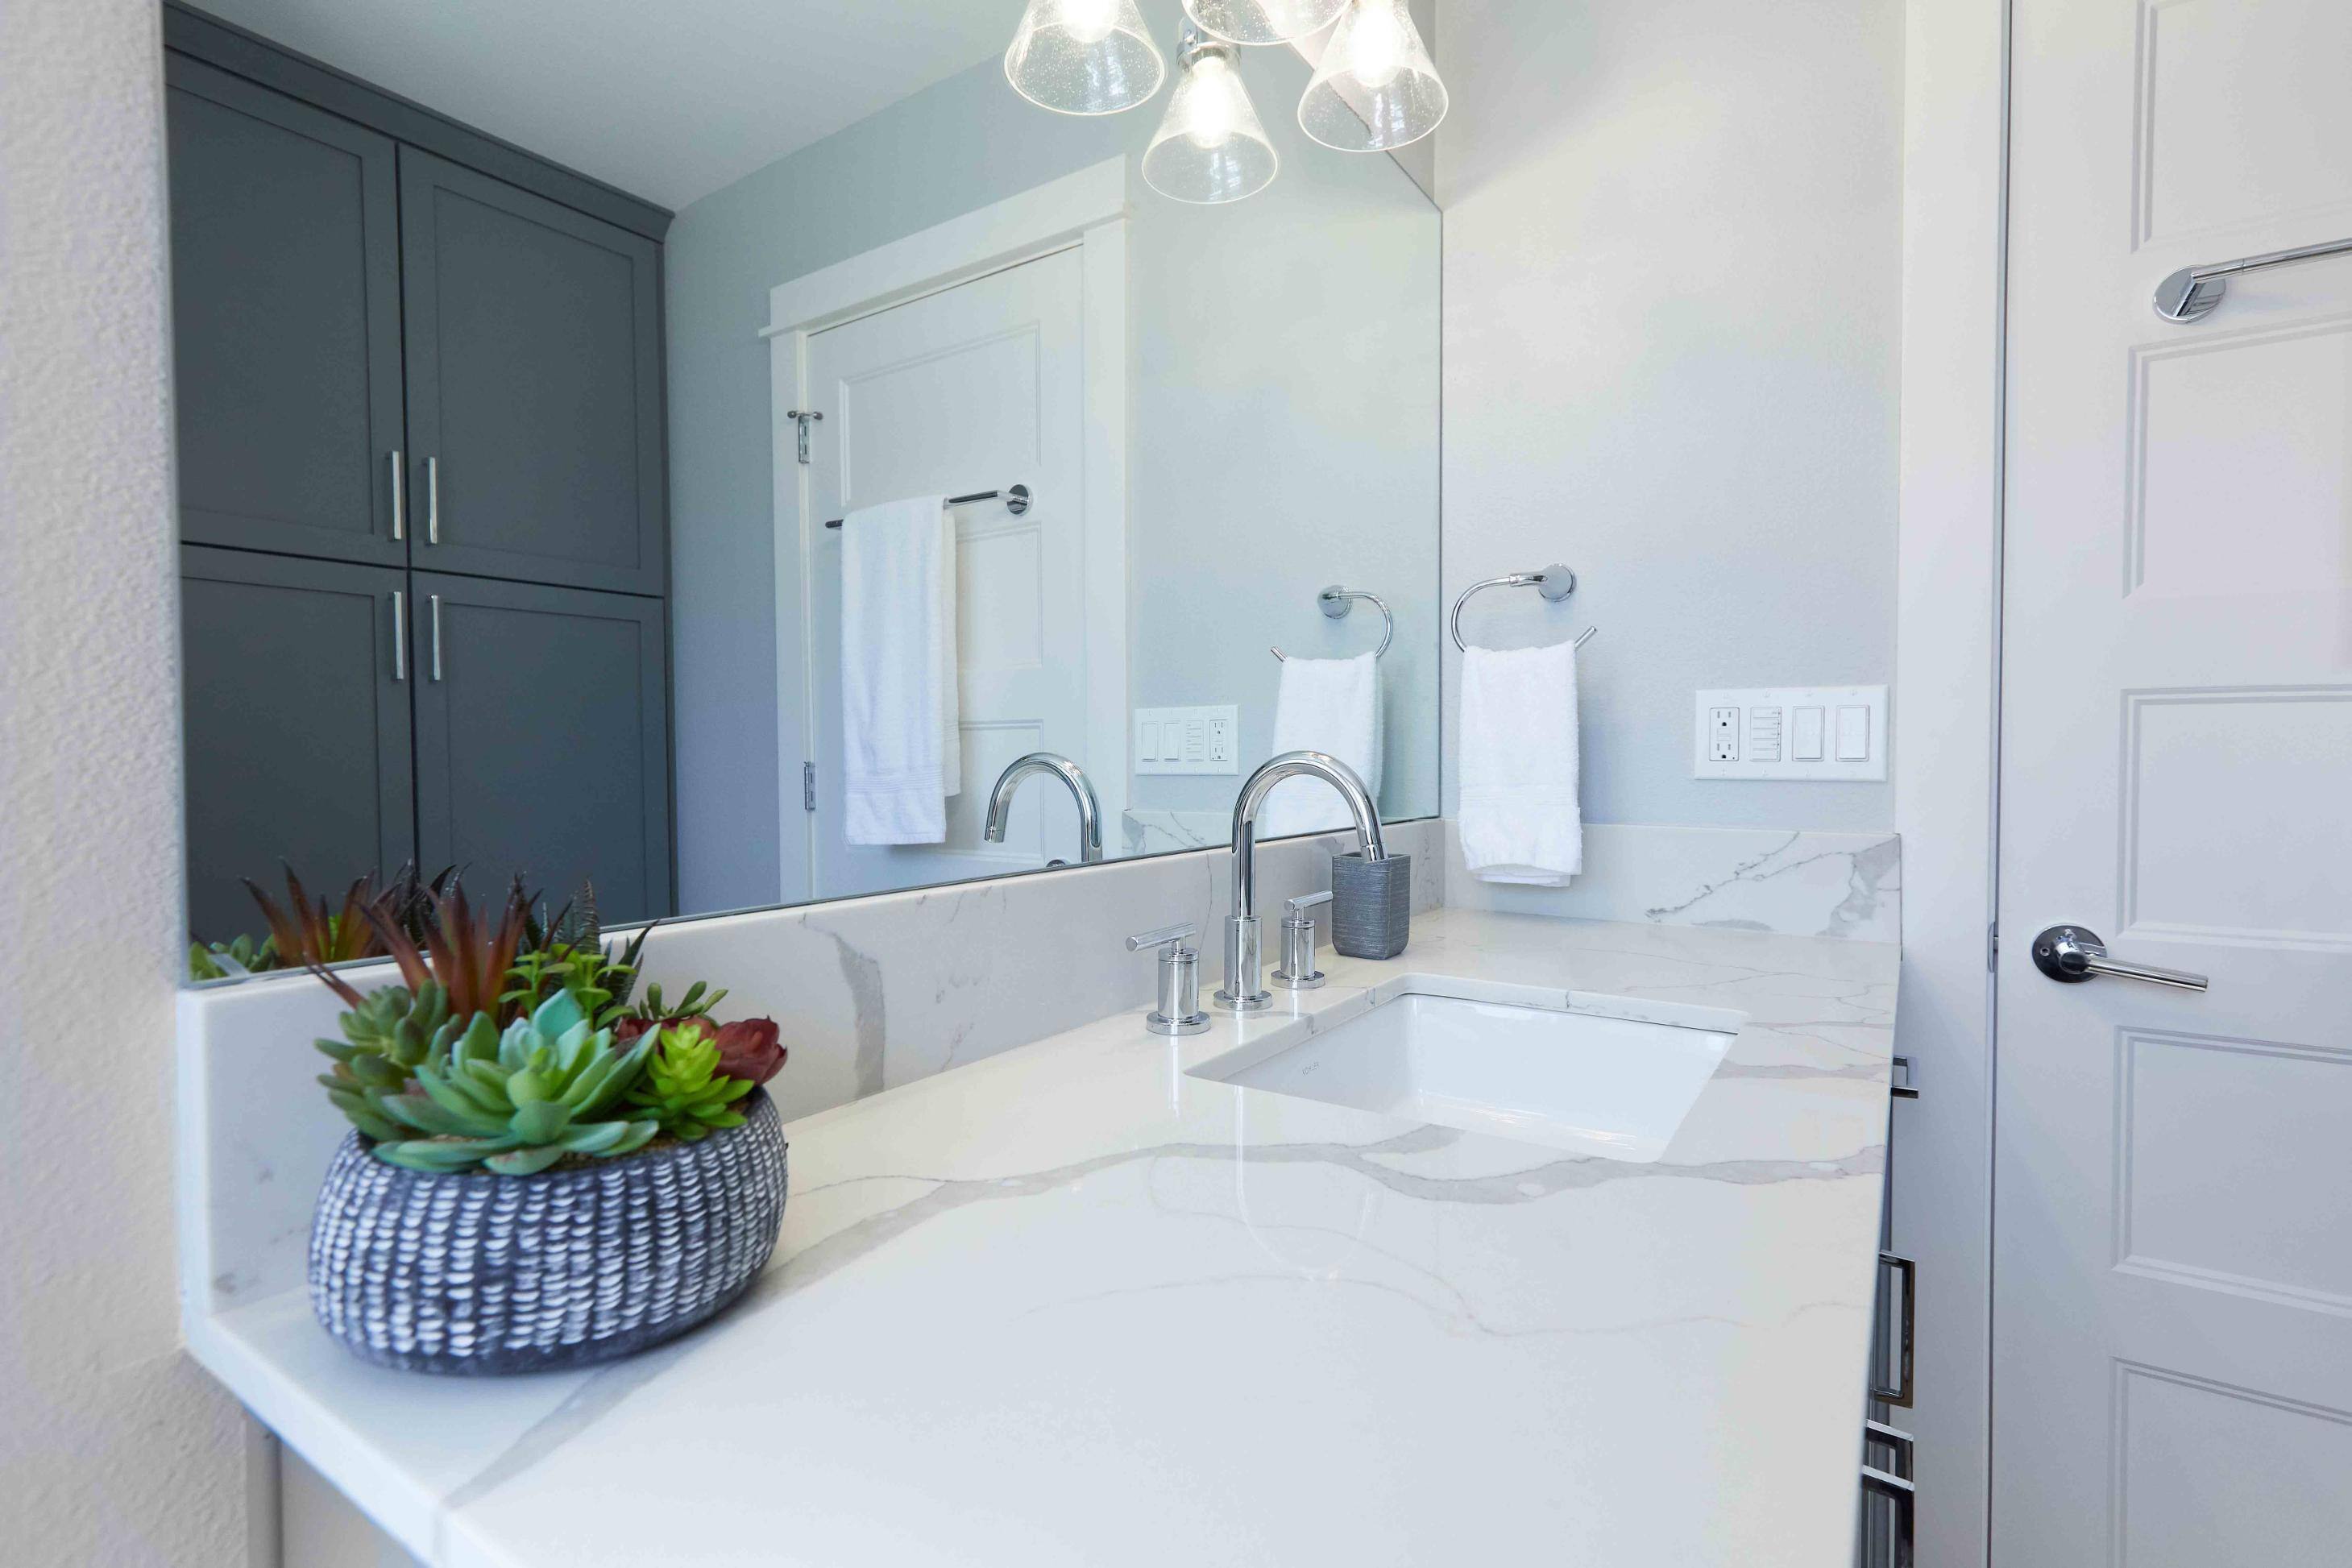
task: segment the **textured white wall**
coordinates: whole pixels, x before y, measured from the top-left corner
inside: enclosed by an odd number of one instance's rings
[[[1480,637],[1509,647],[1596,623],[1581,664],[1585,817],[1600,821],[1877,830],[1893,821],[1889,784],[1694,781],[1690,776],[1692,694],[1701,687],[1878,683],[1892,676],[1895,584],[1903,16],[1899,0],[1444,0],[1440,60],[1453,100],[1436,150],[1445,233],[1444,511],[1446,601],[1475,578],[1563,561],[1580,575],[1570,605],[1549,611],[1530,592],[1485,595],[1469,618]]]
[[[0,952],[8,955],[0,1026],[9,1082],[0,1097],[0,1558],[44,1568],[227,1568],[269,1548],[268,1450],[251,1438],[237,1406],[180,1354],[173,1277],[172,1040],[182,910],[176,654],[157,15],[154,0],[6,0],[0,16]]]

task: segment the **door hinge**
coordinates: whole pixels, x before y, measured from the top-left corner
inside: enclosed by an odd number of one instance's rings
[[[797,426],[797,462],[804,466],[811,462],[811,422],[821,421],[824,416],[821,413],[813,411],[789,410],[786,416],[794,420]]]
[[[816,807],[816,790],[814,767],[813,762],[804,762],[803,770],[803,801],[804,811],[814,813]]]
[[[1999,950],[1998,924],[1988,927],[1987,963],[1989,973],[1997,973]]]

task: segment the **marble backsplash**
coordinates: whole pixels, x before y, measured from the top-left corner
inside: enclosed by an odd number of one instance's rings
[[[1156,958],[1125,950],[1127,933],[1185,920],[1200,926],[1204,993],[1219,980],[1218,933],[1230,904],[1231,852],[1220,848],[868,898],[677,921],[658,927],[646,944],[645,976],[675,995],[695,978],[729,987],[721,1017],[775,1016],[791,1055],[772,1090],[790,1121],[1149,1003]],[[189,1310],[216,1311],[300,1285],[313,1196],[344,1125],[312,1081],[322,1064],[307,1042],[334,1032],[339,1002],[313,978],[297,973],[202,986],[183,994],[179,1036],[184,1294]],[[1328,886],[1330,854],[1353,848],[1353,835],[1331,834],[1268,843],[1257,852],[1259,910],[1277,915],[1281,899]],[[1437,908],[1441,883],[1440,824],[1425,819],[1386,828],[1391,852],[1412,855],[1415,910]],[[350,973],[362,990],[397,982],[389,963]]]
[[[1584,827],[1585,871],[1562,889],[1479,881],[1466,869],[1454,823],[1444,823],[1444,902],[1449,907],[1653,924],[1706,926],[1891,942],[1900,938],[1900,845],[1893,834],[1593,824]]]

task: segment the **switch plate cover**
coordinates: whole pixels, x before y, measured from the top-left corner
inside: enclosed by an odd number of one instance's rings
[[[1233,704],[1178,708],[1139,708],[1135,710],[1131,735],[1135,774],[1234,774],[1237,771],[1238,708]]]
[[[1696,695],[1694,773],[1696,778],[1816,781],[1885,781],[1890,737],[1886,686],[1799,689],[1702,689]],[[1860,757],[1846,756],[1857,733],[1863,737]]]

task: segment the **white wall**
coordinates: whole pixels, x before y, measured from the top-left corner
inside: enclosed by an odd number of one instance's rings
[[[1447,600],[1475,578],[1561,561],[1580,574],[1580,591],[1559,611],[1526,593],[1483,595],[1469,618],[1480,637],[1511,646],[1596,624],[1582,660],[1583,810],[1588,821],[1866,829],[1892,823],[1890,785],[1695,781],[1690,776],[1692,693],[1701,687],[1882,683],[1893,674],[1903,16],[1899,0],[1445,0],[1440,60],[1453,100],[1437,153],[1445,220],[1444,558]]]
[[[0,1557],[45,1568],[216,1568],[275,1559],[271,1450],[250,1436],[238,1408],[179,1352],[170,1131],[174,988],[183,941],[176,627],[163,214],[160,45],[154,0],[7,0],[0,27],[0,952],[8,954],[9,991],[0,1008],[10,1081],[1,1099],[0,1306]]]

